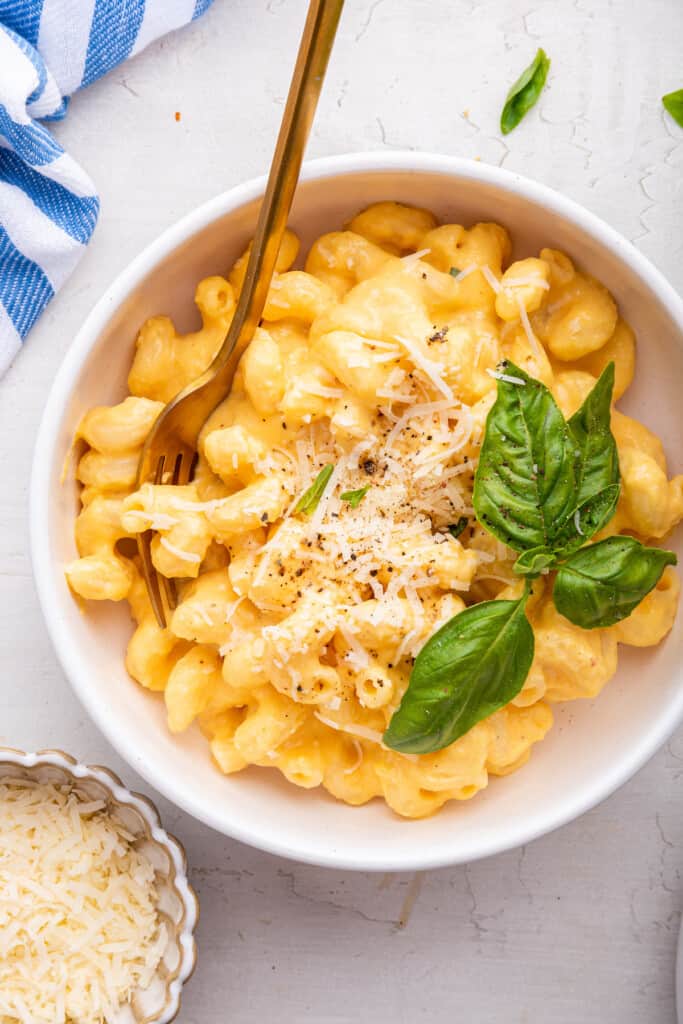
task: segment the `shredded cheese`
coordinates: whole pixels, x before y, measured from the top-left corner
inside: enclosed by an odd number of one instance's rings
[[[382,740],[382,735],[380,732],[356,723],[340,723],[325,717],[318,712],[313,712],[314,716],[323,724],[335,730],[378,744],[385,750],[390,750],[384,744]],[[418,759],[418,755],[404,754],[394,751],[390,751],[397,756],[409,761],[416,762]]]
[[[506,374],[502,372],[487,368],[486,372],[493,378],[512,384],[523,386],[527,383],[522,378],[512,375]]]
[[[244,594],[228,605],[226,610],[225,619],[225,624],[228,624],[231,620],[237,609],[240,605],[246,598]]]
[[[434,387],[439,391],[452,403],[456,400],[450,385],[442,378],[443,365],[429,358],[422,352],[418,343],[402,335],[394,335],[396,341],[403,345],[415,366],[424,373]]]
[[[126,520],[129,521],[131,517],[136,517],[142,521],[140,525],[142,529],[164,530],[169,529],[180,522],[178,518],[165,513],[150,511],[152,510],[134,509],[126,512]]]
[[[321,723],[334,730],[344,732],[349,734],[378,744],[384,746],[381,733],[368,727],[353,723],[340,723],[325,717],[316,711],[314,715]]]
[[[431,253],[431,248],[425,248],[423,249],[407,255],[401,258],[404,265],[409,268],[419,261],[425,256]]]
[[[537,360],[540,360],[541,354],[540,344],[534,333],[530,323],[527,311],[520,295],[518,293],[517,298],[517,303],[521,322],[529,343],[531,349]]]
[[[355,670],[366,668],[370,663],[370,657],[367,651],[360,643],[348,626],[340,623],[337,628],[344,639],[349,649],[344,658],[344,660]]]
[[[546,291],[550,289],[550,283],[539,277],[525,276],[516,277],[505,278],[502,283],[503,288],[522,287],[527,286],[538,287]]]
[[[458,272],[457,276],[453,275],[455,280],[459,282],[462,281],[473,273],[480,269],[480,267],[473,264],[466,267]]]
[[[487,264],[485,264],[479,267],[488,284],[497,295],[501,290],[501,285],[498,279]]]
[[[340,388],[331,387],[318,383],[311,382],[306,385],[306,391],[307,393],[317,397],[332,398],[339,398],[343,397],[344,391]]]
[[[115,1019],[135,989],[149,987],[167,945],[167,931],[158,914],[154,870],[146,857],[131,845],[132,835],[106,811],[103,801],[83,800],[70,787],[17,779],[0,783],[0,1022],[30,1024],[100,1024]]]
[[[201,563],[201,558],[199,554],[188,552],[171,543],[165,536],[159,537],[161,546],[180,559],[195,564]]]

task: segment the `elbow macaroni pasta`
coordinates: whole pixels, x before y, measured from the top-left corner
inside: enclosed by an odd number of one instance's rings
[[[303,789],[322,785],[337,799],[356,805],[381,796],[401,816],[424,817],[451,800],[470,799],[493,777],[517,770],[551,727],[553,702],[595,697],[617,669],[618,644],[656,645],[672,627],[680,586],[671,567],[632,615],[611,629],[583,631],[554,609],[549,578],[537,580],[528,608],[536,640],[536,657],[524,687],[514,700],[439,753],[410,757],[385,748],[380,739],[406,688],[414,658],[429,636],[471,602],[515,595],[521,585],[511,570],[515,555],[473,520],[472,481],[487,414],[496,396],[491,371],[508,356],[548,384],[566,416],[573,414],[609,360],[616,362],[616,399],[629,387],[635,370],[635,339],[607,290],[555,249],[510,264],[510,238],[499,224],[439,225],[430,212],[386,201],[360,212],[345,230],[325,234],[312,245],[302,269],[293,269],[299,245],[291,231],[285,236],[261,325],[238,367],[231,395],[214,411],[201,434],[196,479],[185,487],[147,484],[134,492],[135,469],[143,441],[164,404],[209,365],[229,325],[246,266],[246,253],[228,274],[200,281],[195,297],[202,319],[201,330],[181,337],[168,317],[153,317],[140,330],[126,398],[118,405],[90,410],[78,429],[86,448],[78,466],[83,505],[76,524],[77,559],[65,569],[73,592],[91,600],[128,600],[136,623],[125,661],[135,681],[163,694],[172,733],[197,723],[221,772],[235,773],[250,765],[276,769]],[[683,517],[683,476],[669,478],[661,443],[645,426],[613,409],[623,482],[620,503],[603,536],[625,531],[645,539],[664,537]],[[179,603],[164,630],[155,622],[130,541],[147,528],[155,531],[151,557],[159,573],[178,579]],[[309,517],[296,513],[297,500],[327,463],[335,467],[319,506]],[[356,508],[340,495],[367,487]],[[464,518],[468,525],[456,540],[446,528]]]

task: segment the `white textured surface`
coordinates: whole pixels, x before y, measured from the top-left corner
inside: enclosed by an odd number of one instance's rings
[[[212,833],[159,800],[165,825],[185,842],[202,904],[199,970],[188,987],[180,1024],[240,1024],[276,1020],[339,1024],[354,1021],[439,1022],[460,1019],[486,1024],[671,1024],[674,1018],[673,973],[681,894],[683,734],[679,733],[642,772],[607,803],[566,828],[525,848],[469,867],[438,871],[420,879],[329,872],[277,861]],[[581,201],[638,244],[680,289],[683,285],[683,132],[661,113],[660,94],[683,85],[680,61],[683,9],[678,0],[425,0],[348,0],[309,155],[364,149],[412,147],[478,157],[536,177]],[[4,613],[0,638],[0,742],[25,747],[60,746],[86,761],[106,763],[144,790],[95,730],[75,700],[54,660],[35,599],[27,551],[26,512],[29,459],[42,404],[60,357],[89,309],[118,271],[159,231],[198,202],[267,168],[305,5],[304,0],[217,0],[213,9],[191,28],[157,45],[74,100],[58,136],[99,185],[103,201],[102,217],[86,259],[48,311],[0,388],[0,447],[4,484],[0,496],[0,600]],[[553,60],[549,90],[521,127],[502,142],[496,123],[505,90],[542,44]],[[404,927],[400,918],[413,896],[416,901]]]

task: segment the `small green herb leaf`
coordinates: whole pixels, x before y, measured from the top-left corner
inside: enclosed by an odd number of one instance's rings
[[[683,127],[683,89],[680,89],[662,96],[662,102],[666,110],[673,118],[679,126]]]
[[[614,383],[614,363],[610,361],[580,408],[569,420],[569,428],[581,454],[577,475],[577,508],[588,499],[620,481],[619,463],[616,443],[611,431],[611,402]]]
[[[583,504],[577,508],[554,539],[554,550],[557,560],[564,560],[580,548],[612,518],[617,504],[620,492],[620,483],[611,485],[592,497],[587,498]]]
[[[656,548],[648,548],[632,537],[614,536],[578,551],[560,568],[555,583],[553,596],[556,609],[574,624],[587,629],[610,626],[627,617],[658,582],[666,566],[676,564],[677,558],[673,552]]]
[[[575,469],[578,457],[577,448],[566,422],[550,391],[541,383],[510,362],[502,363],[507,379],[498,379],[497,399],[489,413],[474,484],[473,504],[480,523],[497,538],[518,552],[540,547],[552,548],[554,538],[576,507],[576,484]]]
[[[526,551],[519,555],[513,567],[514,572],[519,575],[533,577],[538,576],[544,569],[552,567],[555,562],[555,556],[553,552],[544,547],[537,547]]]
[[[454,277],[455,278],[459,277],[459,276],[461,272],[462,271],[455,267],[451,267],[449,271],[450,275]]]
[[[514,84],[509,91],[502,111],[500,124],[503,134],[507,134],[515,128],[537,101],[545,84],[550,65],[550,61],[543,49],[539,48],[534,59]]]
[[[340,496],[342,501],[346,501],[354,510],[358,507],[366,494],[370,490],[370,485],[365,486],[365,487],[355,490],[343,492]]]
[[[467,527],[469,521],[467,517],[460,517],[456,523],[448,525],[447,529],[451,536],[457,539]]]
[[[318,505],[328,483],[334,469],[334,464],[326,464],[319,473],[312,484],[304,493],[299,500],[295,508],[295,513],[302,513],[306,515],[311,515],[315,510]]]
[[[532,663],[534,651],[534,634],[524,612],[528,593],[517,601],[490,601],[471,606],[455,616],[433,635],[419,653],[412,671],[408,688],[383,737],[386,746],[401,752],[421,754],[443,749],[468,731],[480,720],[487,717],[513,699],[521,689]]]

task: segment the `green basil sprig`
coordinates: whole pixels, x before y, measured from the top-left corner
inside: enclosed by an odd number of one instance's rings
[[[500,126],[503,134],[507,134],[517,126],[526,114],[536,103],[545,84],[550,66],[550,61],[543,49],[539,48],[533,60],[509,90],[501,115]]]
[[[671,551],[646,547],[637,540],[628,536],[613,536],[579,551],[560,567],[554,584],[553,597],[557,610],[576,625],[586,629],[610,626],[627,617],[656,585],[666,566],[677,564],[676,555]]]
[[[406,692],[384,735],[385,745],[405,753],[424,753],[442,749],[518,695],[533,660],[534,638],[524,611],[533,578],[557,568],[553,597],[557,610],[574,624],[587,629],[610,626],[630,615],[643,598],[655,587],[667,565],[677,564],[674,552],[647,547],[631,537],[617,536],[584,547],[612,518],[620,494],[620,475],[617,449],[610,425],[615,366],[610,362],[580,408],[567,422],[547,387],[507,360],[500,367],[496,401],[489,413],[475,477],[473,503],[477,518],[487,531],[519,553],[513,569],[527,580],[520,601],[488,601],[463,610],[431,637],[417,656]]]
[[[302,513],[306,515],[311,515],[317,507],[328,483],[334,469],[334,464],[326,464],[318,474],[312,484],[303,494],[295,507],[295,513]]]
[[[507,360],[500,367],[507,372],[499,379],[497,399],[489,414],[475,479],[473,502],[479,521],[490,533],[521,554],[514,568],[521,575],[533,575],[549,568],[581,546],[611,519],[618,499],[620,477],[616,444],[610,429],[611,402],[614,382],[614,364],[609,364],[579,410],[567,422],[548,388]]]
[[[360,504],[363,499],[370,488],[370,484],[358,489],[344,492],[340,496],[341,500],[346,501],[352,509],[356,509]]]
[[[662,102],[666,110],[673,118],[679,126],[683,127],[683,88],[667,94],[662,97]]]
[[[488,416],[474,484],[473,504],[480,523],[499,540],[519,552],[538,547],[551,548],[556,535],[576,508],[578,449],[567,424],[551,393],[543,384],[509,361],[500,364],[507,379],[499,379],[497,399]]]
[[[518,601],[488,601],[469,607],[455,616],[433,635],[419,653],[412,672],[409,686],[383,737],[385,745],[400,752],[425,753],[439,750],[451,744],[480,720],[507,704],[520,690],[531,666],[534,653],[534,633],[524,613],[529,588]]]

